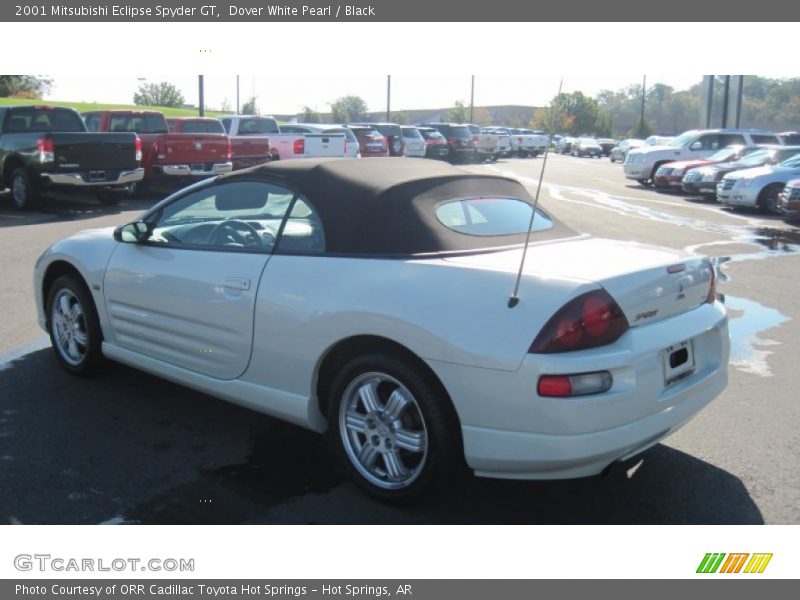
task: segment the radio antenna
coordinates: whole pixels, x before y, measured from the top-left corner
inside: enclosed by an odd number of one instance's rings
[[[552,102],[549,123],[548,142],[545,151],[539,177],[538,184],[534,199],[533,207],[526,236],[520,263],[513,292],[508,301],[508,308],[514,308],[519,302],[519,298],[518,293],[530,238],[532,231],[546,165],[553,136],[553,131],[555,123],[555,116],[556,108]],[[563,76],[560,82],[556,99],[560,98],[563,84]]]

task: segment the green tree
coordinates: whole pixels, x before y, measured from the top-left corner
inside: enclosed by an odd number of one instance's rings
[[[647,119],[642,120],[640,116],[634,124],[634,125],[627,133],[628,136],[635,138],[644,139],[651,135],[652,135],[652,128],[647,120]]]
[[[465,101],[457,100],[452,108],[447,111],[446,120],[455,123],[465,123],[468,119],[468,110],[465,105]]]
[[[322,119],[319,113],[315,111],[311,108],[307,106],[303,106],[303,111],[300,118],[301,122],[306,123],[321,123]]]
[[[0,75],[0,97],[9,97],[14,96],[30,98],[40,98],[45,94],[49,92],[52,86],[53,80],[49,78],[41,76],[23,75]]]
[[[257,104],[257,97],[253,96],[248,99],[241,107],[242,114],[249,115],[259,115],[260,111]]]
[[[134,104],[138,105],[168,107],[179,107],[185,103],[184,97],[177,87],[168,82],[150,83],[145,82],[140,85],[133,98]]]
[[[551,109],[553,117],[554,131],[560,131],[575,135],[580,135],[594,133],[597,128],[600,110],[596,99],[586,96],[580,91],[569,93],[562,93],[551,101]]]
[[[331,104],[332,118],[334,122],[340,122],[345,123],[362,121],[366,119],[366,115],[368,108],[366,103],[361,97],[353,95],[340,97]]]

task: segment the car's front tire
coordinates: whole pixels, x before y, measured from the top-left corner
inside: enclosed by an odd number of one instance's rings
[[[342,368],[330,387],[329,406],[329,436],[341,463],[358,485],[372,496],[384,501],[409,501],[435,490],[447,491],[466,472],[459,423],[452,405],[438,382],[428,373],[411,362],[388,354],[377,353],[356,357]]]
[[[776,214],[782,214],[780,199],[780,194],[783,190],[784,184],[777,183],[779,184],[771,184],[765,187],[759,195],[757,202],[757,206],[762,212]]]
[[[48,329],[55,357],[64,369],[73,374],[84,376],[96,373],[103,365],[104,361],[101,350],[102,334],[96,309],[89,292],[83,282],[71,275],[64,275],[54,281],[49,291],[47,299],[47,315]]]

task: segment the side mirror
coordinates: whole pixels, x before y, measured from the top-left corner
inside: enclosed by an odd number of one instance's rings
[[[702,148],[702,144],[700,141],[696,141],[690,145],[690,150],[696,151],[694,150],[699,150]]]
[[[129,223],[116,228],[114,231],[114,239],[119,242],[128,243],[137,243],[145,241],[148,237],[150,232],[150,228],[148,224],[142,221],[138,221]]]

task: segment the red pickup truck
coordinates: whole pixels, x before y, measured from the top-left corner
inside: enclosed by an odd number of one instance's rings
[[[262,164],[267,162],[271,159],[270,142],[267,138],[255,137],[236,137],[230,138],[231,146],[231,161],[233,165],[233,171]],[[201,117],[168,117],[167,122],[170,133],[198,134],[206,133],[227,135],[221,121],[215,118]]]
[[[183,185],[189,182],[232,170],[230,140],[223,134],[196,133],[169,133],[167,123],[163,113],[156,111],[118,110],[90,111],[83,114],[88,131],[105,132],[132,132],[137,134],[142,144],[142,165],[145,170],[143,185],[165,185],[170,184]]]

